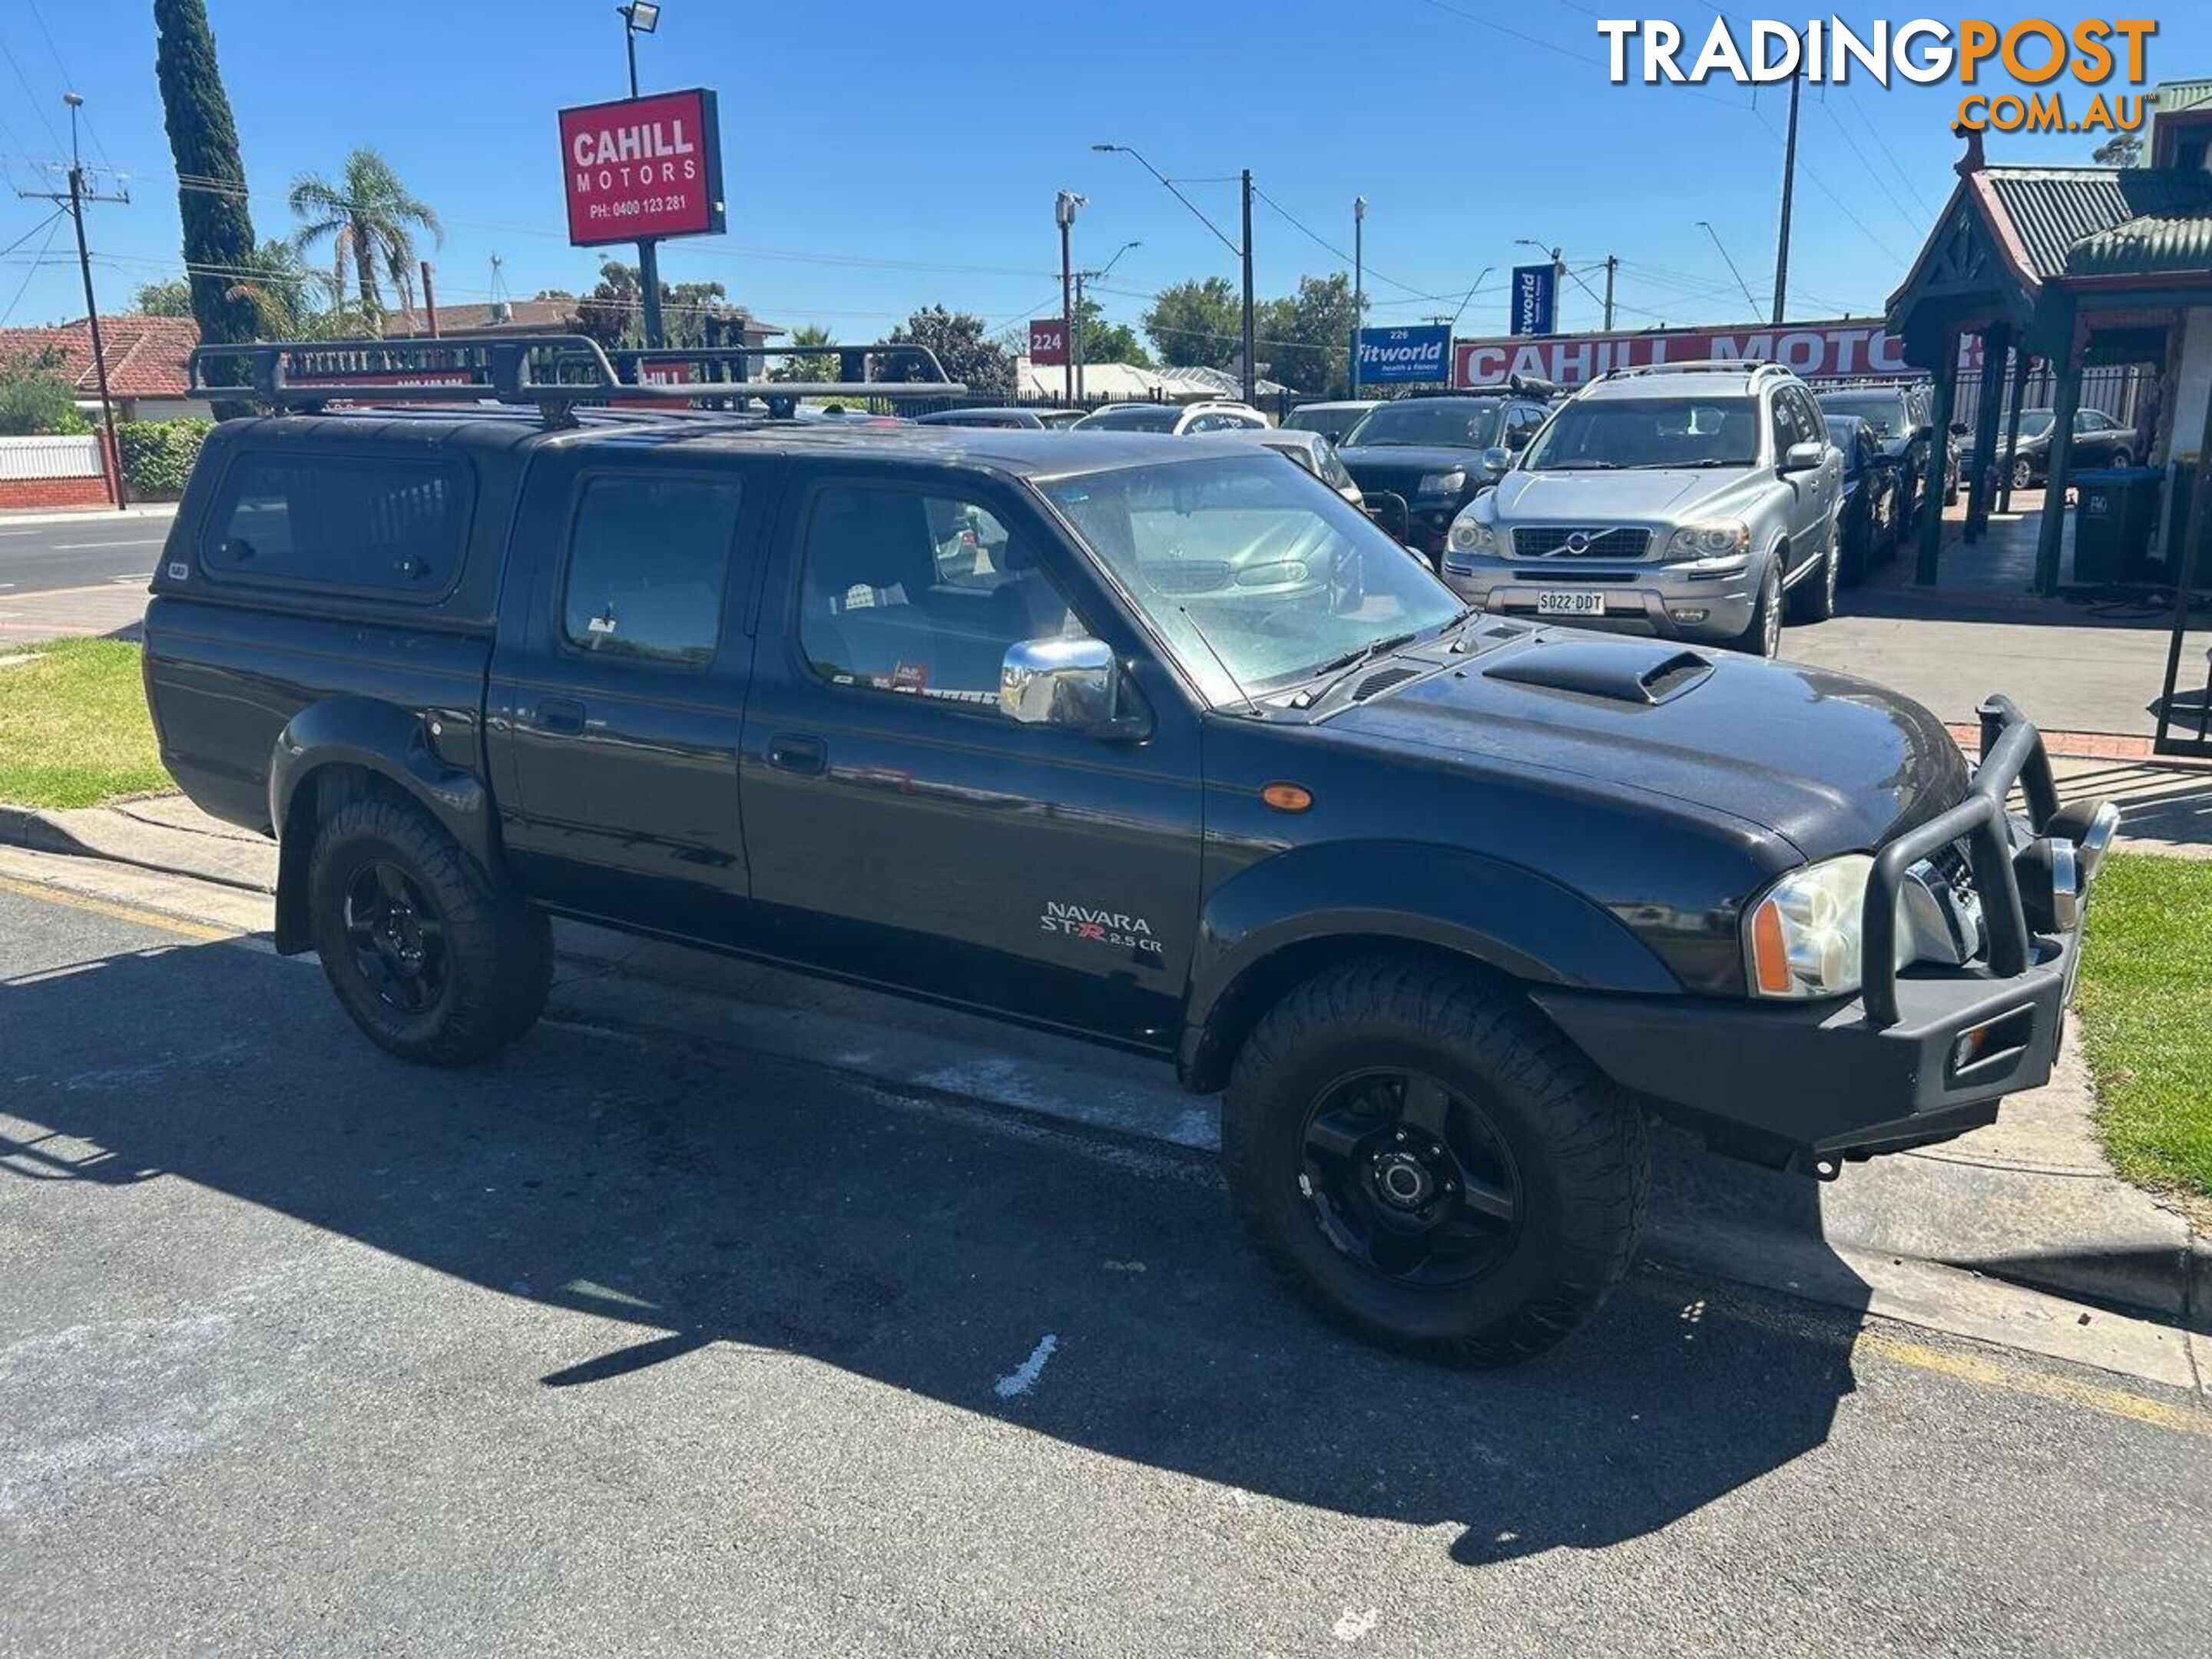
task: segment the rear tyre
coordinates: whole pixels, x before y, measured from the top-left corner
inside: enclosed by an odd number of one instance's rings
[[[1814,623],[1826,621],[1835,615],[1841,559],[1839,527],[1832,516],[1827,532],[1819,568],[1802,578],[1789,595],[1792,622]]]
[[[2134,459],[2131,451],[2123,448],[2114,452],[2107,465],[2112,468],[2118,469],[2131,468],[2134,465]]]
[[[1650,1190],[1649,1151],[1641,1119],[1612,1084],[1516,996],[1448,963],[1381,955],[1327,971],[1294,989],[1261,1021],[1238,1054],[1224,1103],[1222,1160],[1233,1204],[1263,1255],[1291,1288],[1334,1321],[1379,1344],[1458,1365],[1492,1366],[1525,1359],[1559,1344],[1589,1319],[1626,1269],[1641,1231]]]
[[[309,862],[311,927],[323,968],[341,1004],[370,1039],[401,1059],[455,1066],[486,1058],[529,1030],[542,1012],[550,984],[552,956],[548,921],[514,896],[495,889],[451,837],[414,803],[376,794],[348,802],[320,827]]]

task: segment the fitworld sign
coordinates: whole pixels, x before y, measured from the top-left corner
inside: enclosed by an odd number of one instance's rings
[[[723,232],[725,218],[716,95],[710,90],[692,89],[562,110],[559,118],[570,242],[578,246]]]
[[[1582,384],[1613,370],[1668,362],[1754,360],[1776,362],[1807,380],[1909,375],[1916,371],[1905,361],[1902,340],[1887,334],[1877,320],[1841,320],[1781,325],[1751,324],[1713,329],[1460,341],[1454,349],[1453,384],[1462,388],[1502,384],[1516,374],[1536,376],[1566,386]],[[1962,370],[1978,370],[1978,337],[1971,336],[1960,360]]]
[[[1435,382],[1444,381],[1450,343],[1449,326],[1432,326],[1362,329],[1358,335],[1358,380],[1362,385]]]

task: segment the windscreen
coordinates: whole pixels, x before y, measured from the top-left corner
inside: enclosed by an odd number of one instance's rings
[[[1441,447],[1480,450],[1497,443],[1501,407],[1497,403],[1440,399],[1409,398],[1381,404],[1370,410],[1344,440],[1346,446]]]
[[[1760,442],[1757,399],[1744,397],[1639,398],[1569,404],[1559,411],[1522,459],[1522,467],[1535,471],[1748,466],[1755,463]]]

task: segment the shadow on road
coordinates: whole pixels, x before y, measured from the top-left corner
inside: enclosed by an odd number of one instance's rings
[[[1406,1361],[1335,1335],[1273,1285],[1231,1223],[1210,1162],[1164,1147],[1105,1140],[944,1101],[888,1096],[824,1069],[546,1026],[497,1063],[463,1074],[429,1073],[389,1061],[354,1033],[312,969],[223,945],[121,955],[0,986],[0,1030],[10,1033],[0,1198],[20,1238],[39,1236],[38,1182],[112,1184],[119,1204],[147,1182],[188,1181],[505,1296],[635,1323],[636,1338],[579,1363],[571,1352],[524,1360],[547,1388],[590,1388],[720,1342],[784,1350],[1124,1460],[1338,1512],[1449,1528],[1452,1556],[1469,1564],[1647,1534],[1821,1445],[1852,1379],[1848,1318],[1723,1318],[1697,1281],[1639,1274],[1565,1350],[1517,1370],[1468,1376]],[[1056,1342],[1033,1389],[1002,1389],[1049,1334]],[[486,1341],[503,1353],[514,1336],[488,1312]]]

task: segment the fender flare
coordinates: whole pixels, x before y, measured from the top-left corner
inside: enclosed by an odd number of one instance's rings
[[[1209,896],[1200,911],[1177,1066],[1188,1086],[1204,1093],[1219,1087],[1242,1036],[1263,1010],[1251,987],[1275,988],[1267,966],[1343,939],[1389,940],[1449,951],[1522,982],[1643,995],[1680,995],[1683,987],[1665,964],[1617,915],[1539,872],[1460,848],[1427,842],[1375,840],[1331,843],[1281,854],[1236,875]]]
[[[476,773],[453,765],[436,751],[424,713],[364,697],[341,696],[318,702],[300,711],[283,726],[274,744],[267,778],[270,819],[280,840],[276,944],[286,953],[309,948],[304,912],[307,839],[287,833],[300,792],[318,773],[335,765],[354,768],[386,781],[426,810],[489,877],[499,871],[499,855],[493,804],[489,791]]]

